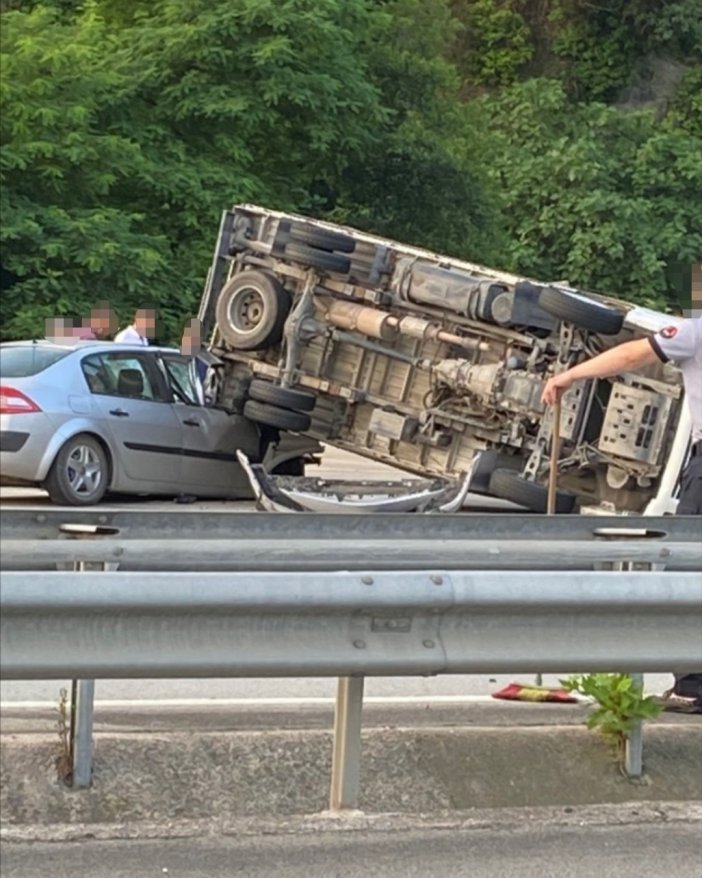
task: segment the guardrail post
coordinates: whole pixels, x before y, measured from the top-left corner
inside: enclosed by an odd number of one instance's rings
[[[70,736],[69,742],[71,757],[71,785],[73,789],[88,788],[92,781],[93,727],[95,680],[77,680],[73,679],[71,683]],[[86,525],[61,524],[58,530],[67,534],[69,539],[90,539],[101,536],[119,534],[119,528]],[[94,562],[76,561],[70,564],[70,569],[80,573],[89,570],[116,570],[119,564],[111,562]]]
[[[73,788],[85,788],[90,786],[92,777],[93,729],[93,715],[95,684],[95,680],[73,680],[71,695],[71,719],[70,738],[72,766],[71,784]]]
[[[624,765],[625,772],[629,778],[640,778],[643,773],[643,737],[642,720],[637,720],[632,730],[627,736],[625,742]],[[631,677],[635,687],[642,693],[643,688],[643,674],[639,673],[632,673]]]
[[[643,774],[643,721],[639,719],[634,722],[630,732],[626,735],[624,745],[624,771],[628,778],[639,779]],[[638,672],[630,674],[634,687],[639,694],[643,693],[644,680],[643,674]],[[631,571],[637,568],[632,561],[620,561],[613,564],[613,569],[624,571]],[[640,563],[637,569],[664,569],[665,564]],[[611,535],[616,538],[627,537],[627,528],[622,528],[620,534],[616,533],[616,529],[610,529]]]
[[[361,734],[364,676],[339,678],[336,698],[330,798],[330,811],[350,810],[357,808],[360,783]]]

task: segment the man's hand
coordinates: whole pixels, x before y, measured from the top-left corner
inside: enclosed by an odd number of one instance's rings
[[[550,378],[544,388],[541,399],[542,403],[546,405],[552,405],[556,403],[566,389],[570,387],[574,380],[570,375],[570,369]]]

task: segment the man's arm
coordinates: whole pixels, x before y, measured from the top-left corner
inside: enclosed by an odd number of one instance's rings
[[[603,378],[613,376],[661,361],[648,338],[623,343],[550,378],[543,389],[542,402],[547,405],[554,404],[564,391],[576,381],[591,378]]]

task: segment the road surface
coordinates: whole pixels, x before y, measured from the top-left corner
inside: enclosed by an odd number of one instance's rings
[[[699,822],[668,825],[529,826],[525,829],[510,828],[407,830],[400,832],[365,831],[175,839],[4,844],[0,870],[3,878],[156,878],[338,878],[566,878],[590,878],[604,875],[613,878],[699,878],[702,848]]]

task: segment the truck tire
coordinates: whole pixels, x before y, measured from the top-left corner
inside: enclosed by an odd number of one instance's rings
[[[311,247],[327,251],[337,251],[343,253],[350,253],[354,251],[356,243],[351,236],[314,226],[300,225],[294,224],[290,231],[290,241],[302,243]]]
[[[547,487],[527,480],[517,473],[504,468],[498,468],[491,474],[489,486],[491,495],[517,503],[536,512],[544,513],[547,511],[548,493]],[[555,513],[560,514],[568,514],[572,512],[576,501],[575,495],[562,491],[556,491]]]
[[[568,292],[551,287],[545,287],[540,291],[538,303],[543,310],[560,320],[570,322],[585,330],[606,335],[615,335],[621,330],[624,317],[622,313],[615,309],[577,294]]]
[[[316,249],[307,245],[291,241],[285,245],[284,258],[301,263],[307,266],[326,271],[342,274],[347,274],[350,269],[350,261],[348,257],[338,254]]]
[[[250,399],[244,405],[243,412],[244,416],[257,423],[285,430],[296,432],[304,432],[310,427],[311,419],[308,414],[289,410]]]
[[[312,410],[316,402],[316,397],[311,392],[280,387],[268,381],[260,379],[253,379],[250,384],[248,392],[251,399],[294,411],[308,412]]]
[[[269,347],[277,343],[281,338],[285,321],[291,306],[290,296],[276,278],[265,272],[256,270],[247,270],[233,277],[223,288],[218,298],[216,308],[216,319],[217,327],[224,340],[235,349],[256,350]]]
[[[524,459],[516,456],[512,456],[493,448],[489,448],[481,452],[479,458],[472,467],[469,488],[469,492],[485,495],[490,495],[490,477],[497,468],[506,469],[520,473],[524,466]]]

